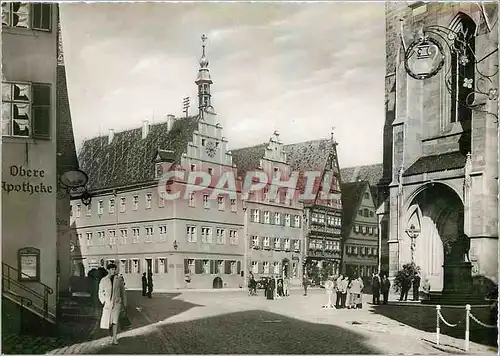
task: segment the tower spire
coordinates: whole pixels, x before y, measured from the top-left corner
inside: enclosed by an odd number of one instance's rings
[[[200,66],[198,73],[197,79],[195,82],[198,87],[198,104],[200,117],[203,118],[204,112],[208,109],[214,110],[211,104],[211,87],[210,87],[213,82],[211,79],[209,68],[208,69],[209,62],[206,56],[206,42],[208,38],[204,33],[201,37],[202,43],[202,55],[199,62]]]

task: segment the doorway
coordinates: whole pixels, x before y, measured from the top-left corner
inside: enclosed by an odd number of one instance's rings
[[[152,274],[152,260],[153,259],[149,258],[144,259],[146,260],[146,271],[148,275],[151,274]]]
[[[215,279],[214,277],[213,284],[213,289],[221,289],[223,286],[222,279],[220,277],[216,277]]]

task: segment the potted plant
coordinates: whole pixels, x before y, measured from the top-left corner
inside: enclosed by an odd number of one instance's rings
[[[408,278],[412,278],[415,274],[415,273],[420,272],[420,267],[415,264],[416,263],[411,262],[411,263],[404,264],[402,269],[398,271],[395,277],[393,285],[393,289],[397,292],[400,292],[402,289],[402,285],[404,280]]]

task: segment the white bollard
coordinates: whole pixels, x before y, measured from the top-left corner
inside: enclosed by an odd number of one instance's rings
[[[471,306],[468,303],[466,306],[465,331],[465,351],[468,352],[469,348],[469,334],[470,322],[469,322]]]
[[[439,313],[441,309],[441,307],[440,305],[436,305],[436,344],[439,345],[440,343],[440,318]]]

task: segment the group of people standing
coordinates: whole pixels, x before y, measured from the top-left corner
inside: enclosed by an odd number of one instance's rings
[[[288,278],[281,278],[277,275],[272,277],[265,280],[263,285],[265,293],[264,292],[265,297],[269,300],[279,299],[283,297],[289,296],[289,290],[290,282]],[[257,295],[257,282],[254,277],[253,273],[249,272],[249,286],[250,295]]]
[[[412,287],[413,291],[413,301],[418,301],[419,299],[419,290],[421,279],[417,272],[414,272],[416,273],[412,276],[408,274],[404,275],[402,282],[401,288],[400,301],[407,301],[409,291]]]
[[[375,305],[380,305],[380,293],[383,297],[383,304],[387,304],[389,292],[391,284],[389,280],[385,274],[383,274],[381,279],[378,273],[373,273],[372,278],[372,293],[373,299],[372,303]]]
[[[153,286],[153,282],[152,273],[150,272],[146,275],[145,271],[142,276],[142,296],[146,296],[150,298],[152,298]]]
[[[356,277],[350,278],[341,274],[335,280],[333,287],[336,293],[336,301],[335,306],[337,309],[341,309],[345,308],[350,309],[362,309],[362,296],[364,285],[364,283],[361,277]]]

